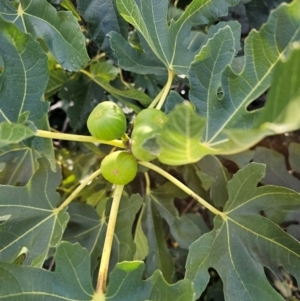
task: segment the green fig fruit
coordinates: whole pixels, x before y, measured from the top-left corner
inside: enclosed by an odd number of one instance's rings
[[[143,125],[141,124],[133,129],[131,137],[131,149],[132,153],[138,160],[145,161],[150,161],[156,158],[156,156],[147,151],[143,146],[144,143],[148,140],[155,137],[155,135],[159,133],[161,129],[159,125],[151,123],[147,124],[149,125]]]
[[[101,171],[104,178],[108,181],[114,184],[120,185],[124,185],[129,183],[134,179],[137,173],[138,167],[135,157],[131,154],[125,151],[117,151],[108,155],[102,160],[101,167]]]
[[[96,106],[91,113],[88,118],[87,122],[87,126],[92,136],[100,140],[111,141],[109,140],[119,139],[126,131],[126,127],[127,127],[125,114],[119,106],[113,102],[109,101],[104,101]]]
[[[135,119],[134,124],[135,128],[136,127],[141,124],[143,124],[143,125],[151,123],[156,124],[161,126],[166,122],[167,118],[166,114],[159,110],[154,108],[147,108],[149,109],[145,109],[140,112]]]
[[[164,123],[167,121],[167,116],[162,111],[153,108],[149,108],[142,111],[138,114],[134,122],[134,126],[131,137],[131,150],[133,155],[139,160],[146,161],[150,161],[156,158],[156,156],[148,151],[144,148],[144,144],[151,139],[158,135],[159,135]]]

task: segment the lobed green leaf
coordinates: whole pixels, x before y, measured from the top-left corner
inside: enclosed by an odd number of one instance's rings
[[[59,212],[55,210],[59,200],[59,194],[55,191],[61,180],[60,171],[52,172],[45,159],[39,160],[40,166],[26,186],[22,187],[17,187],[5,185],[0,186],[0,200],[1,218],[2,222],[0,226],[1,241],[0,248],[0,261],[13,262],[19,254],[25,254],[26,258],[24,261],[24,265],[42,266],[50,248],[56,246],[61,239],[64,230],[68,221],[68,214],[63,210]]]
[[[142,280],[144,267],[144,263],[139,261],[135,261],[131,262],[123,262],[118,264],[112,272],[109,285],[107,291],[106,298],[113,301],[129,301],[148,300],[163,301],[167,300],[182,301],[193,301],[193,292],[191,284],[187,279],[178,281],[176,284],[171,285],[166,282],[160,271],[157,270],[151,277],[146,280]]]
[[[20,266],[8,263],[0,263],[0,297],[2,300],[21,301],[37,301],[41,300],[50,301],[68,300],[77,301],[92,301],[94,292],[90,275],[90,265],[88,252],[77,243],[73,245],[67,242],[61,242],[58,247],[55,256],[55,261],[56,265],[55,272],[51,272],[44,269],[25,266]]]
[[[209,39],[193,63],[189,72],[191,87],[190,97],[201,115],[206,117],[207,122],[203,136],[203,143],[216,150],[217,153],[224,154],[236,153],[247,149],[259,141],[265,136],[297,129],[300,125],[300,120],[297,116],[299,111],[299,89],[300,81],[299,72],[294,70],[299,63],[299,48],[295,42],[300,40],[300,20],[299,15],[300,1],[296,0],[290,4],[283,4],[271,13],[267,23],[263,25],[260,31],[251,31],[245,42],[245,62],[242,70],[238,75],[229,65],[233,58],[234,40],[232,36],[225,39],[225,32],[229,32],[229,28],[223,27],[224,35],[220,35],[229,46],[218,53],[215,49],[221,49],[217,32],[214,38]],[[266,105],[263,109],[250,112],[246,109],[250,103],[256,99],[270,87],[272,82]],[[285,58],[291,47],[293,52]],[[211,58],[208,54],[212,54]]]
[[[134,26],[139,33],[140,40],[145,51],[141,53],[134,49],[119,35],[114,33],[110,35],[112,47],[118,58],[120,66],[126,70],[144,74],[148,73],[163,74],[162,62],[166,69],[176,71],[177,74],[187,74],[188,69],[195,56],[199,50],[200,46],[195,47],[194,39],[198,36],[191,32],[192,26],[211,23],[219,17],[227,14],[228,7],[236,5],[239,1],[237,0],[195,0],[190,4],[177,21],[172,20],[169,26],[167,22],[168,1],[152,0],[145,2],[138,0],[117,0],[117,6],[123,18]]]
[[[264,300],[269,301],[284,300],[270,285],[264,273],[264,266],[280,277],[279,267],[283,267],[288,272],[295,276],[299,283],[300,277],[300,243],[290,236],[273,222],[259,214],[263,209],[283,207],[298,208],[300,204],[300,198],[299,194],[291,190],[274,186],[256,187],[265,174],[265,167],[261,164],[252,163],[236,173],[228,184],[229,199],[224,209],[224,215],[216,217],[214,221],[214,229],[192,244],[186,265],[187,271],[186,278],[194,282],[194,287],[198,297],[203,292],[209,280],[208,268],[213,268],[217,271],[223,281],[225,298],[229,300]]]
[[[85,39],[80,30],[77,20],[73,15],[72,12],[57,12],[53,6],[45,0],[21,0],[17,10],[8,0],[0,1],[0,13],[3,17],[17,25],[23,31],[31,34],[36,38],[42,38],[53,55],[63,68],[72,71],[76,71],[85,66],[89,59],[85,47]]]

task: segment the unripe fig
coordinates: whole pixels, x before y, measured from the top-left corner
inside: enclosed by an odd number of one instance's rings
[[[87,122],[87,126],[92,136],[98,139],[108,141],[120,138],[124,134],[126,130],[126,118],[124,113],[118,105],[113,102],[109,101],[104,101],[96,106],[91,113],[88,118]]]
[[[101,167],[101,171],[104,178],[108,181],[114,184],[120,185],[124,185],[132,181],[135,177],[138,169],[137,162],[133,155],[125,151],[117,151],[108,155],[102,160]]]
[[[149,139],[153,138],[157,134],[160,132],[161,127],[156,124],[150,123],[147,125],[140,124],[139,126],[135,126],[132,132],[131,139],[131,150],[133,155],[139,160],[146,161],[150,161],[156,158],[156,156],[152,154],[145,149],[143,148],[143,144]]]
[[[148,108],[141,111],[137,116],[134,122],[134,126],[136,127],[141,124],[143,124],[143,125],[151,123],[156,124],[161,126],[166,122],[167,118],[166,114],[161,111],[157,109],[152,108]]]
[[[133,155],[139,160],[146,161],[150,161],[156,158],[156,156],[145,149],[143,146],[145,142],[149,141],[149,139],[153,138],[160,133],[164,123],[167,121],[167,116],[161,111],[157,109],[152,108],[148,108],[140,112],[137,116],[134,122],[134,126],[131,137],[131,150]]]

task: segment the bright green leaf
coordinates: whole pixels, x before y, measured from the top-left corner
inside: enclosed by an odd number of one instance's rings
[[[177,105],[173,111],[168,115],[168,119],[163,128],[160,135],[157,140],[159,146],[158,154],[159,152],[158,158],[162,163],[170,165],[179,165],[196,162],[205,155],[210,153],[210,151],[204,144],[200,144],[200,141],[205,124],[205,119],[197,114],[192,106],[189,102],[184,102],[183,104]]]
[[[294,43],[290,53],[287,58],[283,58],[278,65],[275,70],[272,81],[272,85],[268,94],[266,104],[255,125],[257,127],[269,129],[275,133],[282,133],[295,130],[300,127],[300,120],[299,116],[300,112],[300,107],[299,103],[300,99],[300,78],[297,67],[300,63],[300,43]],[[299,26],[299,42],[300,40],[300,25]],[[298,22],[300,23],[300,17]]]
[[[187,271],[186,278],[194,282],[194,287],[198,297],[204,291],[209,280],[208,268],[213,268],[217,271],[223,281],[225,298],[232,301],[249,300],[279,301],[284,300],[270,285],[264,273],[264,266],[277,275],[280,275],[279,267],[281,266],[288,272],[295,276],[298,283],[300,279],[300,243],[294,239],[269,219],[260,215],[261,211],[272,207],[277,208],[283,207],[297,208],[300,204],[300,195],[293,191],[285,188],[273,186],[256,187],[258,183],[265,176],[265,165],[252,163],[236,173],[228,184],[229,199],[224,209],[224,216],[217,216],[214,221],[214,229],[201,237],[191,245],[186,267]]]
[[[55,191],[61,180],[60,171],[53,172],[45,161],[39,160],[40,166],[27,185],[23,187],[5,186],[0,186],[0,200],[1,218],[6,217],[6,219],[0,226],[1,241],[0,250],[0,261],[13,262],[23,248],[28,250],[24,264],[28,265],[41,266],[45,259],[50,248],[55,246],[61,239],[64,230],[68,220],[68,215],[64,211],[56,212],[55,208],[58,204],[59,200],[59,194]]]
[[[2,300],[15,301],[37,301],[44,300],[58,301],[62,300],[83,301],[89,301],[93,299],[94,292],[90,275],[90,265],[88,252],[78,244],[73,245],[67,242],[63,242],[58,246],[55,258],[55,271],[51,272],[43,269],[6,263],[0,263],[0,297]]]
[[[80,30],[77,20],[71,12],[61,11],[62,12],[57,12],[54,7],[45,0],[21,0],[18,9],[15,9],[8,0],[5,0],[0,2],[0,14],[8,20],[13,22],[25,32],[32,34],[36,38],[42,38],[53,55],[63,68],[72,71],[76,71],[85,66],[89,59],[85,47],[85,39]]]
[[[110,278],[110,282],[108,287],[106,296],[107,300],[116,301],[134,301],[147,300],[164,301],[168,300],[181,301],[193,301],[193,290],[191,284],[187,279],[178,281],[176,284],[171,285],[166,282],[159,270],[155,271],[153,275],[146,280],[143,280],[144,263],[139,261],[132,262],[123,262],[118,264],[112,272]]]
[[[293,43],[300,40],[300,20],[298,12],[300,8],[300,1],[296,0],[289,5],[284,4],[272,12],[268,21],[259,32],[254,31],[250,33],[245,42],[245,65],[240,74],[236,74],[229,66],[218,64],[218,73],[223,71],[221,83],[214,83],[215,71],[210,67],[207,71],[206,66],[211,57],[201,58],[201,51],[189,73],[191,85],[191,99],[199,109],[199,113],[207,118],[207,123],[203,138],[203,143],[214,149],[221,154],[230,154],[246,150],[267,135],[294,130],[300,127],[299,110],[299,93],[300,79],[299,72],[295,70],[299,64],[300,56],[298,46],[294,43],[294,50],[285,60],[284,58]],[[272,86],[269,92],[266,105],[263,109],[250,112],[247,111],[247,106],[256,99],[270,87],[273,74]],[[213,82],[212,90],[208,83],[212,78]],[[211,45],[216,41],[216,37],[209,41]],[[202,78],[203,71],[208,73]]]
[[[22,141],[30,137],[34,136],[35,133],[33,124],[30,125],[30,128],[28,125],[5,122],[1,122],[0,125],[0,149],[4,146]]]
[[[76,18],[79,21],[81,21],[80,15],[78,13],[74,5],[71,0],[62,0],[60,3],[61,6],[67,10],[72,12],[72,13]]]

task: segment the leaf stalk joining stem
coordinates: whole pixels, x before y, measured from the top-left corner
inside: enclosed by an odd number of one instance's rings
[[[224,220],[226,217],[225,213],[222,212],[218,210],[206,201],[203,199],[193,191],[170,174],[159,167],[149,162],[141,161],[137,162],[143,166],[155,171],[170,181],[189,195],[214,214],[216,215],[220,215]]]
[[[168,70],[168,79],[166,84],[163,90],[163,93],[156,107],[156,109],[158,109],[160,110],[164,103],[171,88],[171,87],[175,74],[172,70]]]

